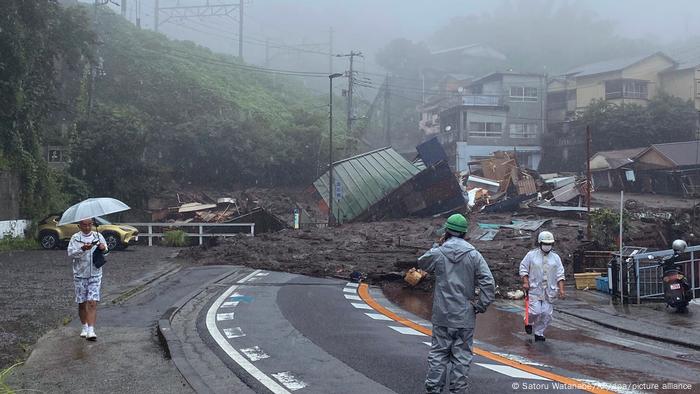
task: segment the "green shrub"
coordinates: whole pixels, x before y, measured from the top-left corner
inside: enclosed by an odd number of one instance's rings
[[[163,239],[163,243],[165,246],[178,247],[186,246],[188,244],[188,240],[185,231],[181,230],[171,230],[166,232]]]
[[[21,250],[29,250],[38,249],[39,247],[38,241],[34,239],[27,239],[18,237],[6,236],[0,240],[0,251]]]
[[[591,212],[591,223],[593,240],[601,247],[605,249],[614,250],[618,250],[619,226],[620,219],[619,212],[610,209],[604,208]],[[629,231],[631,218],[628,212],[624,209],[623,214],[623,234]]]

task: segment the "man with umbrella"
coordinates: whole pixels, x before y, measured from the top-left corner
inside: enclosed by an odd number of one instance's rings
[[[99,248],[103,252],[107,252],[106,241],[102,235],[92,229],[93,220],[92,218],[79,221],[80,231],[72,236],[67,249],[68,254],[73,260],[73,270],[76,300],[79,306],[79,315],[82,326],[80,336],[92,341],[97,338],[94,328],[96,320],[97,303],[100,299],[100,292],[102,277],[102,267],[96,267],[93,263],[93,253],[95,248]]]
[[[94,217],[122,211],[129,209],[127,205],[118,200],[110,198],[91,198],[74,205],[67,209],[60,218],[59,225],[78,222],[80,231],[72,236],[67,249],[68,256],[72,258],[76,301],[79,306],[79,315],[82,326],[80,336],[95,342],[97,337],[94,328],[96,320],[97,303],[100,299],[100,291],[102,279],[102,267],[94,264],[93,259],[95,250],[99,249],[103,254],[107,252],[107,244],[103,236],[97,232],[92,230],[93,221]]]

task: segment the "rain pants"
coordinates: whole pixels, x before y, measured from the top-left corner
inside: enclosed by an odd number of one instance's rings
[[[545,331],[552,319],[553,309],[552,303],[557,299],[558,291],[558,282],[565,279],[565,273],[563,265],[559,256],[553,250],[546,254],[539,248],[529,252],[523,259],[519,268],[519,275],[522,277],[527,275],[529,280],[529,321],[533,326],[534,335],[543,336]]]
[[[473,246],[463,239],[455,237],[451,237],[441,245],[436,244],[418,260],[419,267],[435,275],[435,284],[432,314],[432,343],[428,359],[429,369],[425,384],[426,391],[430,393],[440,393],[445,385],[445,377],[448,364],[450,365],[449,390],[458,393],[466,392],[468,385],[468,375],[472,357],[473,335],[476,313],[483,313],[494,299],[495,288],[493,276],[484,258]]]

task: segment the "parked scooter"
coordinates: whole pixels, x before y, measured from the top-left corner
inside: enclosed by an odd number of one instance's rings
[[[687,312],[687,306],[692,297],[689,284],[687,278],[676,263],[680,260],[680,256],[685,250],[687,246],[686,242],[682,240],[674,240],[672,247],[674,253],[671,257],[664,258],[660,266],[663,267],[663,277],[664,299],[667,305],[676,309],[677,312],[682,313]]]

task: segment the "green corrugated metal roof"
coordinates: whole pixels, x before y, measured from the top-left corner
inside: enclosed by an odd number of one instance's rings
[[[334,183],[339,179],[343,190],[343,198],[338,202],[334,201],[334,216],[338,216],[339,209],[342,220],[351,220],[384,197],[399,186],[420,172],[419,168],[412,164],[391,148],[384,148],[339,161],[334,163]],[[313,183],[315,187],[328,205],[328,182],[329,174],[327,172]]]

